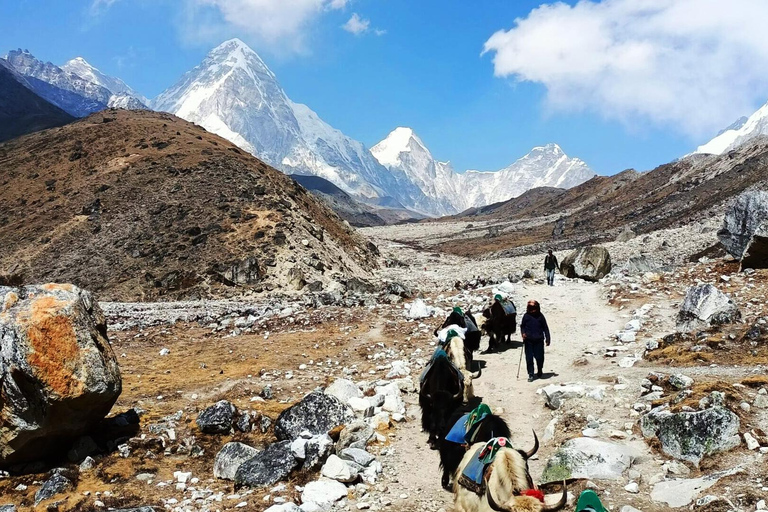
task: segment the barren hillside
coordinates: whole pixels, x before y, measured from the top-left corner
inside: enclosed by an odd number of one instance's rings
[[[67,126],[25,136],[0,145],[0,273],[8,281],[38,282],[51,281],[71,282],[99,293],[100,298],[116,300],[224,296],[242,292],[244,287],[258,292],[281,288],[301,289],[307,283],[316,290],[349,276],[363,276],[375,265],[374,248],[357,234],[332,211],[288,177],[201,128],[168,114],[143,111],[107,110]]]

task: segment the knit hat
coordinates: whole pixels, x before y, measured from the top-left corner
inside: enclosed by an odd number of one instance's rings
[[[453,312],[454,312],[462,316],[464,314],[461,308],[457,306],[453,307]]]
[[[501,302],[503,299],[502,295],[500,294],[496,294],[494,297],[494,299]]]

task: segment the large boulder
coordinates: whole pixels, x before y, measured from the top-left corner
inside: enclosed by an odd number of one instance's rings
[[[746,249],[740,266],[745,269],[748,268],[757,269],[768,268],[768,221],[762,223],[752,236]]]
[[[633,447],[587,437],[581,437],[572,439],[563,444],[548,461],[542,476],[542,482],[560,481],[573,478],[581,478],[595,480],[620,480],[624,472],[629,469],[635,460],[641,453]]]
[[[122,385],[118,364],[108,340],[105,317],[91,293],[68,284],[46,284],[18,288],[0,287],[0,412],[0,466],[35,460],[59,451],[66,451],[70,442],[93,429],[107,414],[121,393]]]
[[[610,255],[606,248],[598,246],[589,246],[575,250],[562,260],[560,270],[563,275],[569,278],[578,278],[590,281],[596,281],[602,278],[610,272],[612,267]]]
[[[196,423],[198,427],[202,432],[212,434],[224,434],[228,433],[232,430],[237,409],[230,401],[222,400],[215,404],[201,411],[196,419]]]
[[[742,259],[751,239],[762,223],[768,220],[768,192],[762,191],[747,191],[738,196],[729,206],[725,215],[723,225],[717,234],[719,239],[730,255],[738,259]]]
[[[221,450],[215,456],[213,469],[214,477],[220,479],[234,480],[238,468],[245,462],[258,455],[259,450],[239,442],[229,442],[223,446]]]
[[[291,452],[291,441],[281,441],[271,445],[240,465],[236,471],[234,481],[237,486],[261,487],[271,485],[286,479],[297,466],[298,462]]]
[[[336,397],[315,391],[304,397],[301,401],[282,412],[278,417],[275,423],[275,435],[280,440],[295,440],[305,431],[315,435],[325,434],[336,427],[347,424],[355,418],[354,413],[348,405],[344,404]]]
[[[689,332],[696,329],[705,329],[712,325],[719,325],[736,321],[740,318],[741,314],[732,299],[710,284],[690,287],[687,291],[685,298],[680,308],[677,318],[677,332]]]
[[[724,407],[716,406],[702,411],[673,413],[668,410],[654,410],[642,417],[641,428],[643,435],[647,438],[655,437],[659,439],[663,451],[668,455],[677,459],[689,461],[698,465],[703,457],[732,449],[740,444],[739,430],[740,426],[740,421],[738,416]]]

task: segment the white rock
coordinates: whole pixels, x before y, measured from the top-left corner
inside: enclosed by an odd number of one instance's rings
[[[641,512],[641,511],[631,506],[628,505],[624,505],[620,510],[620,512]]]
[[[397,360],[391,363],[392,367],[390,371],[387,373],[386,378],[390,379],[410,376],[411,370],[406,361]]]
[[[301,512],[301,508],[293,503],[289,502],[290,503],[285,503],[277,504],[267,508],[265,512]]]
[[[620,367],[625,368],[629,368],[633,366],[639,360],[635,357],[633,356],[629,356],[621,359],[618,363]]]
[[[759,448],[760,446],[759,442],[749,433],[744,433],[744,440],[749,450],[755,450]]]
[[[389,412],[394,413],[405,414],[405,404],[400,396],[387,395],[384,402],[383,406],[383,410]]]
[[[159,353],[160,356],[166,356],[170,354],[170,350],[167,348],[162,348]]]
[[[363,394],[355,383],[347,379],[336,379],[332,384],[325,389],[324,393],[327,395],[333,396],[337,398],[343,403],[348,403],[350,398],[355,397],[362,398]]]
[[[721,478],[735,474],[741,471],[741,466],[728,471],[692,479],[678,479],[665,481],[657,483],[652,489],[651,494],[651,499],[656,502],[665,503],[673,508],[688,506],[701,492],[715,485]]]
[[[549,460],[542,476],[546,481],[557,479],[563,468],[567,468],[571,478],[582,478],[603,480],[618,480],[623,474],[641,454],[634,446],[615,443],[591,438],[582,437],[566,441]],[[552,476],[547,474],[552,471]]]
[[[761,500],[757,502],[756,506],[756,510],[768,510],[768,505],[766,504],[766,500]]]
[[[636,331],[619,331],[616,335],[617,339],[622,343],[632,343],[636,341]]]
[[[347,496],[347,489],[344,484],[335,480],[324,478],[309,483],[305,486],[301,496],[303,504],[313,503],[319,506],[328,506],[338,501]],[[301,506],[303,511],[308,512],[310,511]],[[314,509],[318,511],[323,509]]]
[[[336,455],[331,455],[326,461],[321,470],[321,475],[327,478],[346,483],[350,483],[356,479],[358,475],[357,471],[354,471],[350,465]]]
[[[635,494],[639,493],[639,485],[635,482],[631,482],[623,488],[630,493]]]
[[[407,313],[407,317],[414,320],[424,318],[430,317],[432,313],[433,309],[426,305],[422,299],[417,299],[409,306]]]
[[[642,321],[639,319],[633,319],[625,325],[625,331],[632,331],[636,332],[640,330],[642,326]]]

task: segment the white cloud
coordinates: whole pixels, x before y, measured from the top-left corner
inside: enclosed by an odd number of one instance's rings
[[[370,27],[370,20],[361,18],[357,13],[353,13],[349,20],[342,26],[343,29],[355,35],[360,35],[368,31]]]
[[[343,9],[349,2],[349,0],[331,0],[328,6],[331,9]]]
[[[593,110],[606,117],[629,123],[639,119],[647,119],[659,124],[671,125],[692,136],[701,136],[718,130],[768,99],[768,30],[764,27],[768,14],[768,3],[764,0],[582,0],[573,6],[562,3],[543,5],[530,12],[526,18],[517,19],[513,28],[495,33],[485,44],[484,53],[492,51],[495,75],[543,84],[547,90],[547,104],[555,110]]]

